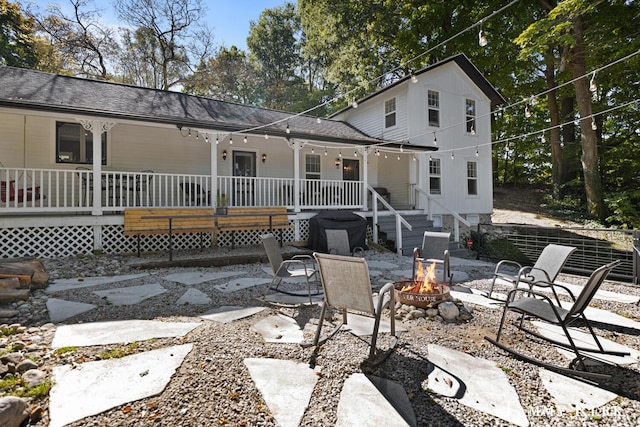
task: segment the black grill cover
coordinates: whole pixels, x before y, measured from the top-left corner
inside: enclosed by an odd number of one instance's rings
[[[350,249],[352,251],[357,247],[368,249],[366,245],[366,238],[367,220],[352,212],[348,211],[323,211],[309,220],[309,231],[308,248],[314,251],[327,253],[328,249],[325,229],[343,229],[347,231],[349,237]]]

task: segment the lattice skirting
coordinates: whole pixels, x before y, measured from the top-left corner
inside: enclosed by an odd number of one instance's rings
[[[94,252],[95,232],[101,233],[102,248],[100,252],[118,254],[133,253],[137,252],[137,236],[123,236],[123,225],[110,225],[94,226],[88,225],[74,226],[65,226],[39,227],[10,227],[0,229],[0,258],[36,257],[41,258],[61,258]],[[140,248],[142,252],[151,252],[166,251],[169,247],[169,235],[145,235],[140,237]],[[200,249],[201,244],[201,234],[174,234],[172,244],[174,250]],[[264,234],[264,230],[235,232],[235,246],[261,245],[260,235]],[[217,237],[210,234],[202,234],[202,243],[205,248],[214,245],[229,247],[233,244],[231,232],[220,232]],[[300,228],[300,239],[307,240],[309,228],[308,220],[300,220],[299,224]],[[295,241],[295,229],[283,229],[283,241]]]

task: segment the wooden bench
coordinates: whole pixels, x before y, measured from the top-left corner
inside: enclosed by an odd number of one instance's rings
[[[249,230],[267,230],[271,232],[278,229],[280,232],[280,242],[282,245],[283,237],[283,230],[295,227],[289,224],[288,213],[285,206],[278,207],[228,207],[226,215],[216,215],[216,226],[219,231],[232,231],[232,246],[235,246],[235,232]]]
[[[218,229],[215,224],[215,220],[213,208],[126,208],[124,212],[124,236],[137,236],[137,248],[138,256],[140,256],[140,235],[165,234],[169,234],[169,250],[170,260],[172,260],[172,235],[178,233],[199,233],[201,250],[203,246],[203,233],[217,232]]]

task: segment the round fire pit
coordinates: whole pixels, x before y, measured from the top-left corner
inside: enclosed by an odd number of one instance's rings
[[[394,291],[396,300],[403,304],[412,305],[421,308],[427,308],[435,306],[441,302],[451,300],[449,286],[446,284],[437,284],[433,285],[433,292],[422,292],[402,291],[403,288],[408,287],[414,287],[417,283],[411,280],[394,282]]]

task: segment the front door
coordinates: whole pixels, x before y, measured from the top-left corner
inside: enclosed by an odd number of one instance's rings
[[[256,152],[233,151],[233,162],[234,168],[233,173],[234,177],[239,177],[234,180],[234,188],[233,195],[234,199],[232,202],[234,206],[254,206],[254,179],[256,176]]]

